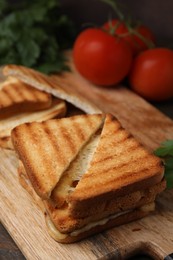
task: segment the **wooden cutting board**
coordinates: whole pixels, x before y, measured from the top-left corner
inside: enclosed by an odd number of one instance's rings
[[[57,243],[48,235],[44,220],[44,217],[25,190],[19,184],[16,171],[17,165],[17,160],[14,152],[0,149],[0,217],[3,224],[27,259],[60,259],[64,260],[73,259],[77,260],[86,259],[122,259],[135,253],[141,251],[149,254],[156,259],[162,259],[173,252],[173,190],[166,191],[161,195],[157,201],[157,208],[155,213],[143,219],[123,226],[117,227],[74,244],[65,245]],[[173,139],[173,121],[164,115],[141,98],[122,86],[115,88],[104,89],[94,86],[84,79],[77,73],[72,64],[72,71],[56,77],[58,84],[67,90],[73,88],[79,95],[84,96],[93,104],[95,104],[98,108],[104,112],[109,112],[117,116],[124,126],[129,130],[145,145],[151,149],[155,149],[164,139]]]

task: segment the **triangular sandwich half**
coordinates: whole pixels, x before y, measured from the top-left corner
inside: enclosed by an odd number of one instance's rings
[[[0,88],[0,146],[4,148],[8,148],[13,149],[10,138],[11,130],[16,126],[22,123],[35,121],[41,121],[56,117],[60,117],[65,115],[66,111],[66,106],[65,102],[57,98],[53,98],[51,94],[38,90],[23,82],[13,77],[8,77],[5,81],[1,83]]]
[[[40,123],[36,122],[24,124],[17,127],[12,130],[12,138],[14,147],[18,153],[25,167],[34,188],[40,197],[44,199],[49,199],[51,194],[64,172],[93,134],[99,129],[103,122],[103,116],[99,114],[97,115],[84,115],[45,121]]]
[[[161,160],[152,154],[121,126],[120,122],[116,118],[109,114],[105,115],[81,115],[65,119],[53,120],[38,124],[32,123],[19,126],[12,131],[12,140],[16,151],[21,161],[22,166],[19,171],[21,176],[25,179],[25,188],[31,184],[37,195],[37,201],[40,199],[45,210],[46,220],[49,232],[54,239],[63,243],[68,243],[73,242],[111,227],[129,222],[138,219],[147,215],[154,210],[156,196],[165,189],[164,172],[164,168]],[[79,136],[86,136],[80,144],[78,142]],[[84,131],[89,135],[78,135]],[[75,120],[77,123],[77,127],[73,128]],[[73,151],[68,148],[73,146]],[[88,122],[94,122],[94,128],[92,124]],[[68,120],[67,124],[64,120]]]
[[[38,111],[44,109],[45,109],[51,106],[52,100],[51,95],[42,91],[40,91],[17,79],[13,77],[8,77],[2,84],[1,82],[0,97],[0,119],[6,118],[19,113],[24,112]]]
[[[33,69],[24,66],[12,64],[10,64],[3,67],[3,74],[6,76],[12,76],[34,87],[39,90],[44,91],[53,95],[54,96],[66,101],[72,104],[76,107],[87,113],[101,113],[100,109],[88,100],[78,92],[77,87],[76,88],[72,88],[70,84],[66,81],[65,76],[64,78],[62,73],[61,78],[59,78],[55,75],[48,76]]]

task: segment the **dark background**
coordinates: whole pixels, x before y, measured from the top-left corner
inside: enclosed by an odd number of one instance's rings
[[[119,0],[117,1],[127,7],[127,12],[147,26],[149,26],[155,34],[157,39],[161,44],[165,43],[173,46],[173,11],[173,0]],[[68,15],[74,22],[79,31],[83,29],[87,23],[99,25],[103,24],[110,16],[115,17],[117,16],[115,14],[108,5],[104,3],[100,0],[58,0],[62,7],[62,12]],[[10,3],[22,2],[22,0],[9,0]]]
[[[173,1],[171,0],[119,0],[118,2],[123,4],[127,6],[127,9],[130,14],[137,19],[141,20],[141,22],[150,27],[153,32],[154,32],[159,43],[173,44]],[[75,23],[79,31],[84,28],[84,24],[88,23],[92,23],[100,25],[106,21],[110,15],[115,16],[115,14],[108,5],[99,0],[60,0],[62,7],[63,12],[67,14]]]

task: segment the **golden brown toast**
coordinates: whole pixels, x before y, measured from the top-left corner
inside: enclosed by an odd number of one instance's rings
[[[63,101],[59,99],[55,99],[53,98],[51,106],[49,108],[42,110],[33,112],[29,112],[21,113],[17,115],[10,116],[9,118],[5,118],[0,120],[0,147],[8,149],[13,149],[13,147],[12,143],[10,139],[11,131],[14,127],[23,123],[36,121],[38,122],[42,122],[42,121],[57,117],[60,118],[66,115],[66,103]]]
[[[12,139],[14,146],[26,169],[28,175],[36,192],[43,198],[47,199],[49,198],[56,207],[60,207],[64,204],[68,203],[72,215],[76,215],[84,217],[93,211],[93,203],[107,202],[115,196],[122,196],[138,190],[148,188],[158,183],[162,180],[164,172],[164,168],[161,160],[152,154],[145,148],[121,126],[120,122],[110,114],[106,115],[106,119],[104,121],[104,115],[82,115],[39,123],[24,124],[17,127],[12,131]],[[99,130],[103,126],[103,130]],[[97,131],[101,131],[101,134]]]
[[[13,129],[11,135],[14,147],[18,154],[24,165],[30,180],[34,188],[41,198],[48,199],[50,196],[52,191],[59,181],[64,172],[83,147],[101,126],[105,115],[99,114],[95,114],[93,115],[83,115],[60,119],[50,120],[40,123],[35,122],[23,124]]]
[[[48,230],[51,236],[56,240],[63,243],[69,243],[77,241],[92,234],[97,233],[101,231],[114,226],[123,224],[138,219],[147,215],[155,209],[154,201],[156,197],[160,192],[164,190],[166,184],[164,180],[160,183],[153,186],[148,189],[144,190],[140,190],[136,192],[131,193],[121,197],[117,197],[111,200],[105,209],[98,213],[96,209],[100,207],[100,205],[94,205],[96,210],[92,214],[85,218],[76,218],[71,216],[67,205],[61,208],[57,208],[51,205],[49,200],[43,201],[41,199],[35,192],[28,178],[24,167],[21,161],[20,161],[18,170],[19,178],[21,184],[28,192],[33,198],[35,202],[45,214]]]
[[[92,208],[93,203],[96,204],[100,201],[109,201],[112,197],[125,195],[140,189],[145,189],[158,183],[162,180],[164,173],[164,168],[161,159],[152,154],[121,126],[120,122],[114,117],[109,114],[106,117],[98,145],[91,161],[90,166],[82,176],[81,180],[79,181],[74,190],[70,194],[67,199],[73,215],[81,213],[81,216],[87,212],[89,212],[89,208]]]
[[[75,89],[66,87],[67,84],[62,83],[62,77],[60,83],[56,75],[48,76],[33,69],[18,65],[10,64],[5,66],[3,70],[3,74],[6,76],[12,76],[42,91],[44,91],[53,95],[54,96],[66,101],[81,109],[87,113],[101,113],[100,109],[99,109],[85,98],[86,97],[81,97]],[[63,89],[61,86],[63,84]]]
[[[113,226],[118,224],[122,224],[147,215],[150,211],[155,210],[153,206],[157,195],[165,189],[166,185],[163,175],[163,166],[161,160],[152,154],[122,127],[119,121],[111,115],[94,114],[92,115],[81,115],[39,123],[24,124],[17,127],[12,131],[12,140],[16,151],[24,166],[22,171],[27,173],[20,175],[29,180],[24,183],[28,186],[30,181],[32,186],[42,201],[46,211],[47,224],[51,235],[60,242],[74,242],[86,236]]]
[[[145,148],[132,136],[123,128],[118,120],[110,115],[107,115],[104,124],[100,137],[100,130],[95,133],[90,140],[80,151],[80,152],[71,163],[53,190],[49,202],[53,205],[59,208],[68,203],[69,208],[71,211],[71,215],[79,217],[85,217],[92,214],[97,211],[102,210],[112,197],[122,196],[138,190],[141,186],[141,189],[145,189],[154,185],[162,180],[163,176],[163,166],[161,160],[152,154]],[[93,207],[93,205],[98,205],[98,207]]]
[[[126,224],[140,219],[147,216],[150,213],[154,211],[155,205],[154,203],[148,205],[144,205],[144,206],[130,211],[124,212],[121,214],[114,214],[114,215],[104,219],[90,223],[82,228],[69,233],[63,233],[58,230],[54,225],[48,214],[45,213],[45,217],[48,230],[49,233],[52,238],[58,242],[63,243],[72,243],[77,242],[81,240],[90,236],[95,235],[99,233],[114,227]],[[148,208],[148,210],[143,210],[144,208]]]
[[[19,80],[12,77],[10,77],[3,83],[1,83],[0,96],[0,119],[8,118],[9,117],[16,114],[20,114],[21,113],[41,110],[50,107],[52,102],[52,98],[50,94],[38,90]]]

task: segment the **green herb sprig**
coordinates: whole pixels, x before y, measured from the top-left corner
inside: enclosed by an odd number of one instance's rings
[[[167,183],[167,188],[173,188],[173,140],[166,140],[165,142],[161,143],[161,146],[154,151],[155,155],[156,155],[163,159],[164,164],[165,168],[165,176]]]
[[[60,4],[58,0],[51,0],[21,1],[21,3],[13,4],[9,4],[7,0],[1,0],[0,7],[0,65],[2,65],[11,63],[34,68],[46,73],[61,71],[66,68],[64,55],[62,54],[62,50],[71,47],[75,36],[75,30],[74,26],[67,16],[61,13]]]

